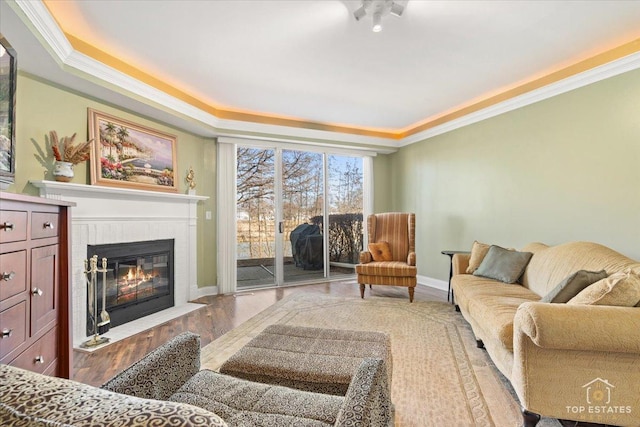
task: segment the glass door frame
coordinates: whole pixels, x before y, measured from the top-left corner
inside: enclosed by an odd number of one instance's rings
[[[372,162],[376,152],[364,149],[353,149],[329,145],[314,145],[291,143],[282,141],[227,137],[220,137],[218,142],[224,145],[233,144],[233,151],[237,154],[237,148],[241,146],[262,149],[272,149],[276,152],[275,161],[276,165],[274,173],[275,179],[276,206],[275,225],[276,235],[275,243],[274,282],[249,288],[243,290],[297,285],[316,282],[317,278],[292,282],[285,282],[283,270],[284,262],[284,233],[280,231],[279,224],[283,222],[282,197],[282,158],[281,154],[284,149],[313,152],[322,154],[323,179],[323,223],[327,228],[329,219],[329,207],[328,188],[329,184],[328,159],[329,155],[339,155],[353,157],[361,157],[363,161],[363,219],[364,243],[366,247],[366,217],[373,212],[373,191]],[[220,270],[218,287],[221,293],[237,292],[237,262],[236,239],[232,240],[224,237],[235,236],[236,232],[230,233],[219,231],[218,260],[218,266]],[[235,161],[234,157],[233,168],[223,167],[219,169],[224,176],[218,176],[218,197],[229,202],[237,197]],[[235,201],[227,207],[226,215],[219,214],[219,228],[231,227],[233,222],[234,231],[237,225]],[[323,255],[324,259],[323,278],[327,281],[331,281],[329,256],[330,252],[329,232],[323,232]],[[225,158],[218,158],[218,163],[230,160],[227,149]],[[222,185],[224,182],[229,183],[233,182],[233,194],[230,194],[231,187]],[[233,256],[224,255],[220,253],[230,249]],[[227,175],[233,170],[233,180]],[[227,279],[232,283],[220,285]]]
[[[289,147],[279,145],[259,147],[266,150],[270,149],[274,150],[274,202],[275,206],[274,225],[274,246],[275,250],[274,263],[274,283],[259,285],[255,287],[268,287],[272,286],[279,287],[289,286],[303,284],[307,282],[316,282],[317,278],[287,281],[285,275],[284,267],[285,261],[285,240],[286,234],[284,212],[284,176],[283,172],[284,168],[283,153],[285,150],[294,151],[302,151],[314,153],[322,155],[322,178],[323,186],[322,190],[323,198],[323,204],[322,209],[323,221],[326,221],[328,217],[328,205],[326,195],[328,179],[327,169],[328,165],[326,152],[315,150],[310,150],[305,147]],[[329,258],[328,233],[323,233],[323,274],[322,279],[325,280],[329,278]]]
[[[283,213],[283,174],[282,147],[274,147],[275,152],[274,165],[274,184],[275,218],[274,230],[275,252],[274,267],[275,269],[274,286],[281,288],[284,284],[284,233],[283,226],[284,222]]]

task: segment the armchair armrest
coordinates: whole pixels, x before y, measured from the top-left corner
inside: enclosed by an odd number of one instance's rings
[[[359,259],[361,264],[364,264],[372,262],[372,256],[370,252],[368,251],[362,251],[361,250]]]
[[[411,266],[415,266],[416,264],[416,253],[414,252],[409,252],[407,258],[407,264]]]
[[[385,363],[382,359],[365,358],[360,365],[352,379],[334,425],[336,427],[353,426],[355,420],[359,420],[358,425],[367,426],[393,426],[392,407]]]
[[[519,330],[531,339],[536,346],[549,349],[631,353],[640,354],[640,309],[632,307],[623,307],[588,305],[551,304],[535,302],[527,302],[519,306],[514,319],[514,336],[517,340]]]
[[[452,271],[454,276],[460,274],[465,274],[468,267],[471,254],[469,253],[461,253],[457,254],[454,254],[452,258]]]
[[[159,347],[101,386],[102,389],[143,398],[162,400],[166,400],[172,395],[188,380],[200,370],[200,336],[188,332],[179,335]]]

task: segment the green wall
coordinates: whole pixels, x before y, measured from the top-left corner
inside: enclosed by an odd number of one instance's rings
[[[417,262],[419,275],[447,280],[449,267],[448,258],[439,252],[445,249],[470,250],[473,240],[519,248],[532,241],[557,244],[569,241],[596,241],[635,259],[640,258],[640,70],[635,70],[429,139],[403,148],[391,156],[391,205],[395,210],[414,211],[417,216]]]
[[[177,136],[178,184],[180,193],[184,193],[188,190],[184,178],[189,167],[193,166],[197,184],[196,190],[198,195],[209,196],[209,200],[198,203],[198,283],[200,287],[213,285],[217,283],[216,262],[216,219],[215,215],[216,161],[216,146],[213,139],[206,139],[148,119],[105,103],[53,85],[23,73],[19,73],[17,89],[16,112],[16,182],[6,191],[37,195],[39,190],[30,184],[28,180],[52,179],[51,170],[43,167],[36,159],[37,149],[31,140],[35,140],[43,149],[45,137],[50,130],[55,130],[60,137],[77,133],[76,141],[81,142],[88,138],[87,108],[91,108]],[[90,184],[89,163],[75,165],[73,183]],[[204,220],[206,210],[212,211],[213,216],[211,220]]]
[[[392,205],[391,176],[391,156],[389,155],[380,154],[373,158],[374,196],[374,213],[385,212],[390,212],[394,210]]]
[[[444,280],[448,279],[448,258],[439,253],[444,249],[469,249],[474,239],[518,248],[534,240],[554,244],[575,240],[588,240],[602,243],[636,259],[640,259],[640,101],[640,70],[635,70],[400,149],[396,154],[375,156],[373,163],[375,186],[374,211],[412,211],[417,213],[417,248],[419,275]],[[92,108],[176,135],[180,193],[187,190],[183,177],[189,165],[195,169],[198,194],[211,197],[198,205],[198,286],[216,285],[216,142],[148,119],[103,102],[20,73],[18,81],[16,148],[17,176],[9,191],[37,195],[37,189],[29,184],[28,180],[51,179],[50,171],[44,169],[35,158],[36,151],[32,139],[41,144],[50,130],[56,130],[60,136],[78,133],[78,142],[87,136],[87,108]],[[87,165],[76,165],[74,182],[90,184]],[[211,220],[204,220],[207,209],[214,215]]]

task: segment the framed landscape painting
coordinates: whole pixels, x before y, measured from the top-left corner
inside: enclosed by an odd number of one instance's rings
[[[89,137],[94,140],[94,144],[91,156],[91,184],[160,191],[177,192],[177,186],[176,137],[93,109],[88,109]]]

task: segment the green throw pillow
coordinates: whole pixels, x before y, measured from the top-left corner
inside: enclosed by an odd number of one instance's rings
[[[605,270],[597,272],[583,270],[579,270],[563,280],[552,290],[540,300],[540,302],[551,303],[566,303],[584,289],[590,285],[608,276]]]
[[[480,276],[497,280],[507,283],[515,283],[523,273],[533,254],[529,252],[525,252],[511,251],[492,244],[477,270],[473,272],[473,275]]]

